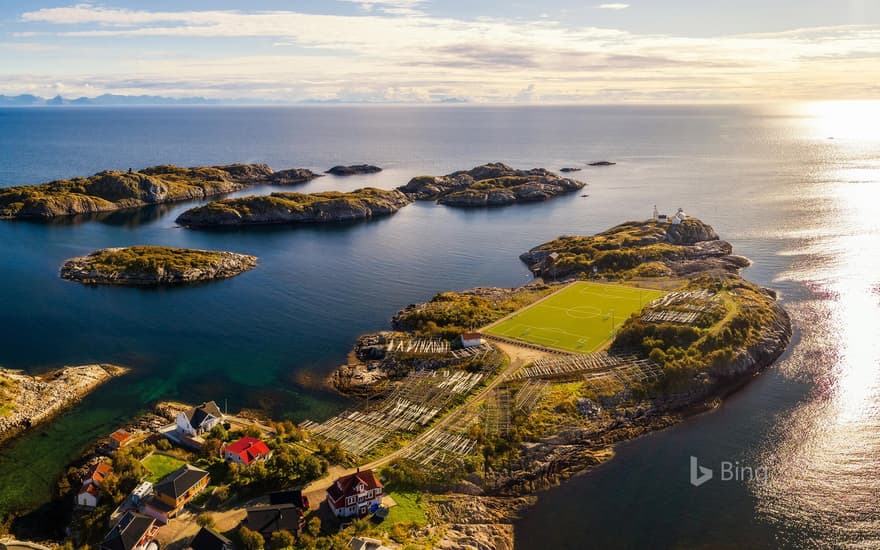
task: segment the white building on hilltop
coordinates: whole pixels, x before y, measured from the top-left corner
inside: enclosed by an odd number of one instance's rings
[[[679,208],[676,213],[672,218],[672,224],[676,225],[681,223],[688,218],[682,208]]]

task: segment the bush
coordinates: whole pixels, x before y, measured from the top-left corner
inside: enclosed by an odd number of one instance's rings
[[[272,533],[270,540],[270,546],[274,549],[280,550],[293,547],[296,542],[296,538],[288,531],[282,530]]]
[[[243,550],[262,550],[265,546],[265,542],[264,538],[261,534],[242,525],[238,532],[238,534]]]

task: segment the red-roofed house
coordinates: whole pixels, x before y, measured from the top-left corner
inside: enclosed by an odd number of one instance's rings
[[[271,457],[272,452],[264,442],[257,438],[246,436],[233,443],[225,446],[223,450],[225,459],[245,466],[249,466],[256,461],[261,460],[266,460]]]
[[[131,442],[133,437],[132,434],[122,429],[119,429],[111,434],[109,439],[109,443],[112,448],[117,449],[125,446]]]
[[[334,482],[327,490],[327,501],[330,508],[337,517],[361,516],[375,511],[380,506],[383,496],[383,486],[371,470],[365,470],[341,477]]]
[[[100,487],[106,477],[112,472],[112,469],[107,463],[99,462],[91,468],[87,477],[83,480],[83,484],[77,496],[77,505],[87,508],[96,508],[100,494]]]

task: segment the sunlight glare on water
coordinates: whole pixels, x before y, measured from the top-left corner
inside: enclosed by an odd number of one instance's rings
[[[804,301],[794,306],[793,317],[801,319],[802,341],[791,358],[781,367],[789,376],[811,378],[815,383],[813,396],[777,424],[777,430],[768,438],[763,451],[765,463],[772,469],[768,484],[755,484],[760,509],[787,534],[786,543],[812,547],[825,537],[817,534],[825,526],[837,526],[833,538],[845,546],[870,548],[880,544],[880,465],[880,301],[877,291],[880,280],[880,223],[876,204],[880,195],[880,165],[868,152],[880,139],[880,103],[838,102],[807,105],[805,123],[814,136],[836,136],[832,156],[848,160],[843,168],[832,162],[811,181],[804,182],[804,200],[820,197],[816,220],[825,226],[825,237],[813,238],[800,249],[789,253],[805,257],[779,279],[804,281],[820,299]]]

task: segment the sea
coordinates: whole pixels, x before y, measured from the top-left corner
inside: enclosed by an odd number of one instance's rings
[[[880,207],[880,102],[830,102],[777,105],[721,106],[357,106],[109,108],[85,107],[0,109],[0,187],[159,164],[202,165],[263,161],[276,169],[302,167],[321,172],[337,164],[370,163],[383,167],[382,173],[348,177],[326,176],[294,189],[305,192],[400,186],[416,175],[443,174],[489,162],[503,162],[518,168],[579,166],[585,190],[541,203],[469,211],[424,202],[407,206],[391,217],[347,225],[194,230],[177,227],[173,220],[196,201],[69,219],[0,222],[0,366],[37,373],[62,366],[102,362],[128,366],[132,372],[100,388],[63,416],[0,448],[0,513],[21,513],[16,527],[25,531],[64,527],[51,501],[52,487],[63,466],[93,441],[161,400],[213,400],[230,409],[259,408],[278,418],[322,420],[351,403],[323,389],[322,379],[343,361],[358,335],[386,328],[396,310],[444,291],[483,286],[518,286],[533,280],[518,255],[561,234],[593,234],[623,221],[649,218],[654,205],[669,214],[679,208],[706,221],[753,263],[744,276],[776,291],[793,318],[795,337],[785,356],[714,410],[618,447],[613,461],[542,493],[515,526],[517,549],[580,548],[880,548]],[[84,286],[58,277],[63,260],[100,248],[140,244],[229,250],[259,256],[258,268],[232,279],[179,288],[152,289]],[[712,480],[692,484],[692,467],[712,469]],[[242,194],[269,193],[278,188],[258,187]],[[601,159],[618,163],[608,167],[586,166]]]

